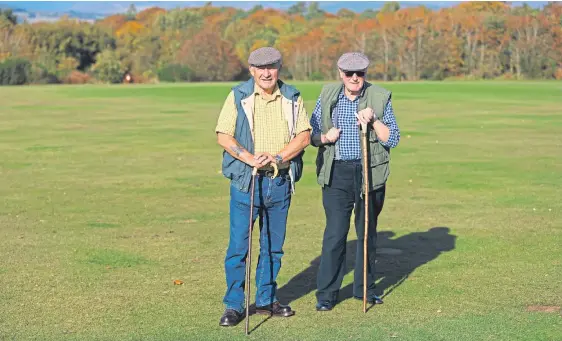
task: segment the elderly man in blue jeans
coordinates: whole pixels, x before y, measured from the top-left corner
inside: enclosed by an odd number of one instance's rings
[[[337,63],[341,82],[324,86],[316,104],[310,121],[313,128],[311,145],[319,148],[316,163],[318,185],[322,186],[322,197],[326,220],[320,264],[317,277],[317,311],[328,311],[334,308],[345,272],[345,249],[352,211],[355,209],[355,228],[358,239],[355,266],[353,293],[355,298],[363,300],[363,289],[364,199],[369,200],[369,207],[367,283],[367,301],[373,304],[379,304],[383,302],[375,293],[375,254],[377,218],[382,209],[385,197],[386,183],[389,173],[390,149],[396,147],[399,141],[400,134],[393,111],[391,101],[391,93],[387,90],[365,81],[366,72],[370,62],[364,54],[356,52],[342,54]],[[367,128],[368,144],[368,160],[362,160],[362,150],[360,136],[360,124],[365,124]],[[363,192],[363,170],[362,163],[368,161],[369,192],[367,196]]]
[[[289,306],[281,304],[276,296],[277,286],[276,278],[280,270],[286,231],[287,218],[295,183],[301,178],[303,165],[302,152],[310,142],[310,125],[299,90],[277,79],[282,62],[280,52],[270,46],[253,51],[250,55],[248,61],[252,78],[232,88],[221,110],[216,129],[218,142],[224,149],[223,155],[222,172],[230,180],[230,239],[225,259],[226,291],[223,301],[227,307],[218,323],[222,326],[234,326],[242,320],[245,305],[244,288],[251,283],[245,283],[245,269],[249,235],[252,169],[259,168],[255,179],[253,221],[259,218],[260,232],[260,249],[256,273],[256,313],[284,317],[292,316],[294,312]],[[276,164],[279,171],[275,177],[271,163]]]

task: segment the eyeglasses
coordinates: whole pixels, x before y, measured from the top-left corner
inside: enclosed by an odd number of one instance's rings
[[[365,73],[364,71],[344,71],[345,76],[350,78],[351,77],[355,74],[359,77],[364,77]]]

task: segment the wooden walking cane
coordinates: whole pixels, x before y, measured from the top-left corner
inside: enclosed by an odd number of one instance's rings
[[[249,227],[248,250],[247,258],[246,263],[246,274],[245,278],[246,294],[245,300],[246,306],[246,313],[245,334],[248,335],[249,333],[249,311],[250,303],[249,305],[250,294],[250,290],[251,282],[250,284],[251,260],[252,242],[253,220],[254,193],[255,183],[255,178],[257,174],[257,167],[254,167],[252,171],[252,176],[250,194],[250,210]]]
[[[250,210],[249,227],[248,250],[246,265],[245,288],[246,317],[245,328],[245,334],[249,336],[249,307],[251,279],[251,260],[252,242],[253,220],[254,193],[255,183],[255,178],[257,174],[257,167],[254,167],[252,171],[252,176],[250,194]],[[277,164],[271,163],[274,169],[274,173],[272,179],[276,177],[278,173],[278,169]]]
[[[367,140],[367,124],[361,124],[362,132],[362,136],[361,140],[362,144],[363,172],[364,204],[364,212],[365,216],[364,229],[363,266],[363,312],[366,313],[367,297],[367,249],[369,214],[369,184],[368,165]]]

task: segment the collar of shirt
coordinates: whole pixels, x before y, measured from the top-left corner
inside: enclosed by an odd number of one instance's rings
[[[254,96],[261,96],[261,98],[268,101],[272,101],[276,99],[277,99],[278,96],[282,96],[279,88],[277,84],[276,84],[274,89],[271,95],[261,91],[257,84],[254,84]]]

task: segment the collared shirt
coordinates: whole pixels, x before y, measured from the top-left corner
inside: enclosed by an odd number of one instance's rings
[[[332,116],[332,120],[335,127],[341,129],[340,136],[336,143],[337,152],[336,159],[345,160],[354,160],[361,159],[361,151],[359,135],[359,127],[356,116],[359,101],[357,96],[353,102],[345,95],[343,89],[338,96],[338,100]],[[380,143],[387,147],[392,148],[396,147],[400,138],[400,133],[393,110],[391,100],[389,100],[386,106],[381,120],[389,129],[389,138],[387,142],[380,141]],[[313,135],[322,133],[322,118],[321,97],[319,96],[311,118],[312,133]]]
[[[255,96],[254,107],[254,154],[265,152],[275,155],[285,148],[290,141],[288,125],[282,110],[282,95],[277,85],[272,94],[260,93],[258,87],[255,85],[253,96]],[[228,96],[219,115],[218,122],[215,131],[234,136],[236,123],[237,112],[234,100],[234,93],[231,91]],[[300,109],[297,116],[295,135],[312,128],[309,123],[308,116],[301,96],[297,101]],[[284,164],[280,166],[281,169],[289,165]]]

